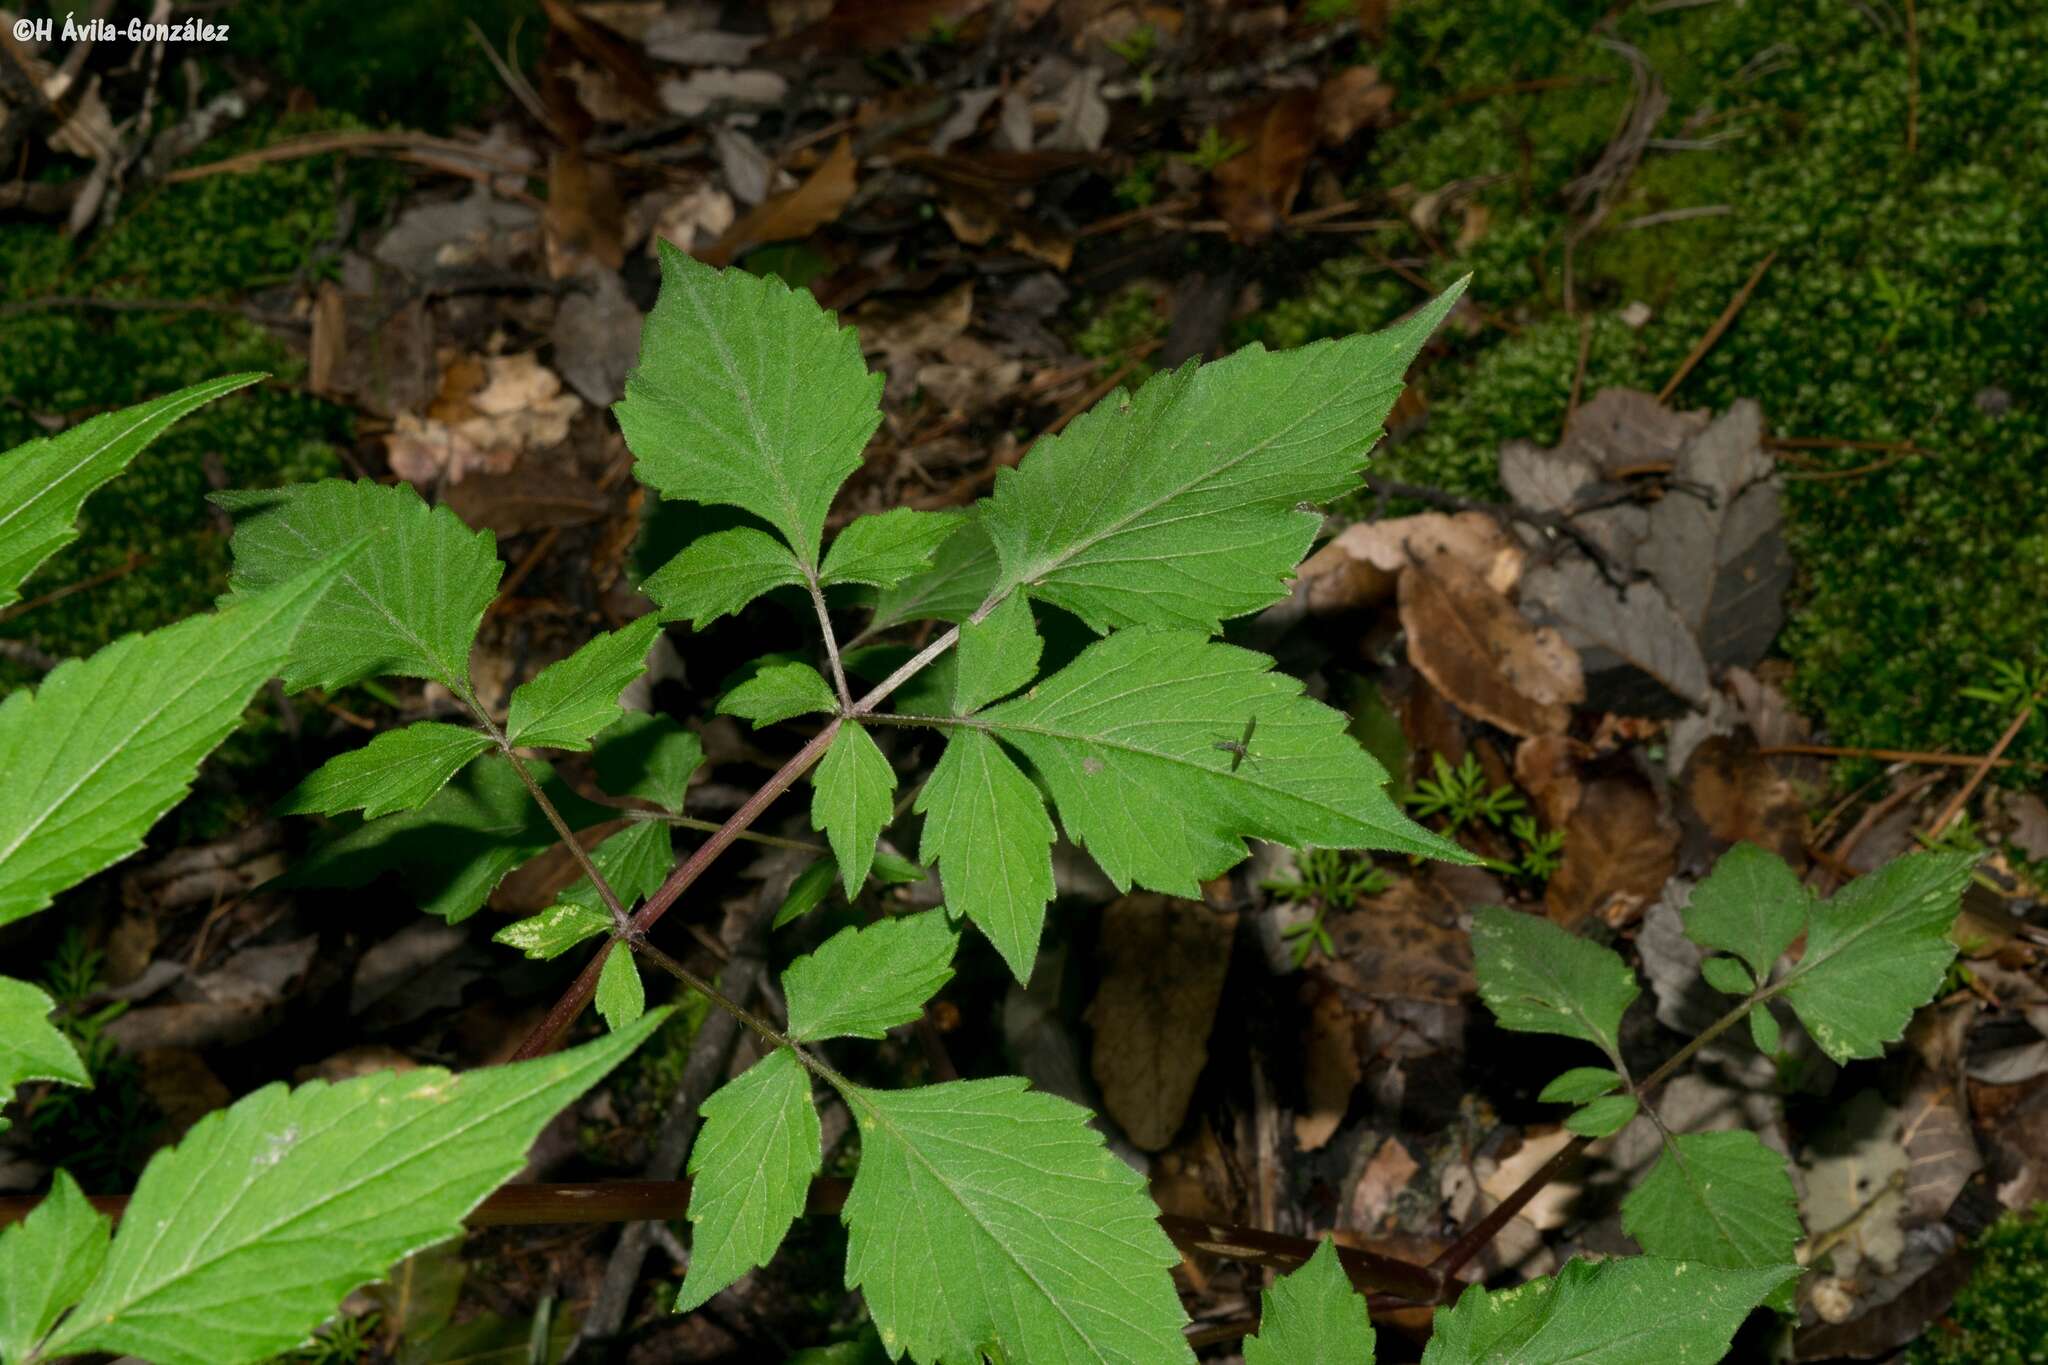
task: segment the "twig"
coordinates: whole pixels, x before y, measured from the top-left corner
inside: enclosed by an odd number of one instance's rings
[[[1938,837],[1962,811],[1966,803],[2014,741],[2032,715],[2040,699],[2039,694],[2034,694],[2017,712],[1989,754],[1981,761],[1960,790],[1954,795],[1933,824],[1930,832]]]
[[[1730,215],[1735,211],[1729,204],[1711,204],[1654,212],[1617,224],[1618,230],[1637,230],[1671,223]]]
[[[1589,359],[1593,330],[1593,317],[1589,314],[1580,318],[1578,353],[1569,394],[1567,410],[1563,420],[1561,434],[1569,431],[1580,404]]]
[[[2037,762],[1999,758],[1991,759],[1979,756],[1941,752],[1849,747],[1807,744],[1761,746],[1756,752],[1760,755],[1788,755],[1857,758],[1867,758],[1885,761],[1968,767],[1986,763],[1994,767],[2023,767],[2036,769],[2048,766]]]
[[[1656,396],[1659,403],[1667,401],[1696,365],[1728,329],[1740,313],[1778,253],[1774,248],[1763,259],[1714,323],[1693,347]]]
[[[285,314],[265,311],[246,304],[222,303],[209,300],[143,299],[111,299],[82,296],[47,296],[0,305],[0,317],[46,311],[87,310],[122,312],[208,313],[239,316],[258,324],[283,328],[309,329],[310,321]]]
[[[74,594],[88,590],[125,576],[152,561],[152,556],[139,551],[130,553],[123,563],[101,571],[86,578],[0,610],[0,624],[10,621],[39,608]]]

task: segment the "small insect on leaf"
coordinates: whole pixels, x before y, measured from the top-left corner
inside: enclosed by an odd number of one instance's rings
[[[1245,758],[1249,756],[1249,746],[1256,727],[1257,716],[1248,717],[1241,739],[1234,741],[1225,740],[1217,742],[1212,746],[1218,750],[1232,754],[1229,771],[1235,773]]]

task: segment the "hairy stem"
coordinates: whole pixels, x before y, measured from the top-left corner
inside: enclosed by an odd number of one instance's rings
[[[1564,1146],[1432,1262],[1428,1269],[1439,1278],[1438,1302],[1448,1301],[1458,1271],[1485,1247],[1539,1192],[1573,1165],[1593,1139],[1579,1135]],[[1682,1068],[1708,1043],[1746,1017],[1751,1008],[1762,1008],[1783,986],[1761,989],[1719,1018],[1682,1047],[1641,1082],[1629,1087],[1640,1101]]]
[[[822,589],[815,574],[806,572],[806,583],[816,614],[835,689],[842,708],[850,708],[852,699],[843,667],[840,650]]]
[[[628,926],[628,916],[619,898],[595,865],[592,859],[502,732],[472,694],[465,688],[460,696],[518,776],[584,874],[589,878],[612,917],[615,935],[624,933]]]
[[[636,935],[628,941],[636,953],[724,1010],[772,1046],[786,1048],[810,1071],[843,1093],[851,1086],[851,1082],[829,1065],[808,1052],[795,1040],[758,1015],[725,994],[721,990],[645,940],[644,936]]]

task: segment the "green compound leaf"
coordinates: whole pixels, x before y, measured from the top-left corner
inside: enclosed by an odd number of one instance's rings
[[[642,583],[643,590],[661,606],[664,619],[686,619],[699,631],[713,620],[737,612],[759,596],[778,587],[801,585],[805,578],[790,548],[769,534],[751,527],[739,527],[700,537]]]
[[[586,875],[564,890],[553,907],[501,929],[492,941],[519,949],[528,957],[539,960],[552,959],[583,941],[611,931],[612,919],[593,882]],[[652,820],[636,822],[601,842],[591,855],[592,862],[628,911],[661,885],[674,862],[673,846],[666,824]]]
[[[1614,1069],[1598,1067],[1579,1067],[1564,1072],[1550,1082],[1538,1096],[1540,1102],[1580,1104],[1607,1094],[1619,1088],[1623,1079]]]
[[[361,545],[359,541],[280,584],[227,609],[144,634],[126,636],[83,660],[69,660],[48,673],[39,689],[19,688],[0,702],[0,922],[11,923],[48,905],[55,894],[139,849],[147,832],[186,792],[202,761],[235,726],[256,689],[288,664],[295,634],[302,631]]]
[[[92,1079],[70,1040],[49,1021],[55,1001],[37,986],[0,975],[0,1108],[10,1102],[17,1086],[26,1081],[51,1081],[84,1087],[92,1085]]]
[[[212,499],[236,517],[229,603],[264,590],[366,534],[372,539],[368,551],[352,562],[296,643],[282,678],[290,691],[317,685],[331,690],[372,676],[397,675],[435,680],[460,697],[469,695],[469,650],[483,614],[494,596],[502,570],[490,531],[471,532],[448,507],[429,509],[411,486],[332,480],[272,490],[241,490],[215,494]]]
[[[1013,593],[1002,601],[985,619],[963,625],[956,651],[957,660],[953,698],[954,714],[968,715],[988,703],[1023,688],[1036,676],[1043,648],[1026,595]]]
[[[48,1195],[20,1222],[0,1230],[0,1360],[19,1362],[48,1333],[62,1311],[83,1295],[104,1264],[110,1236],[110,1219],[94,1210],[69,1174],[59,1170]]]
[[[646,670],[646,657],[661,626],[659,618],[650,614],[612,632],[601,633],[515,690],[509,705],[506,729],[507,743],[580,751],[589,749],[592,737],[621,719],[620,693]]]
[[[1593,1100],[1566,1117],[1562,1125],[1566,1130],[1582,1136],[1595,1139],[1610,1136],[1628,1124],[1639,1111],[1639,1103],[1633,1095],[1612,1095]]]
[[[1797,1197],[1783,1159],[1746,1130],[1680,1134],[1667,1141],[1651,1173],[1624,1199],[1623,1228],[1652,1256],[1735,1268],[1789,1268],[1803,1231],[1797,1210]]]
[[[821,1128],[811,1097],[809,1076],[788,1048],[777,1048],[716,1092],[702,1105],[703,1125],[690,1156],[689,1173],[693,1181],[688,1212],[693,1228],[691,1261],[674,1306],[677,1312],[693,1311],[747,1272],[771,1259],[806,1204],[809,1184],[822,1165]]]
[[[925,1004],[953,975],[952,961],[958,940],[943,911],[931,910],[840,931],[811,953],[796,959],[781,977],[788,1002],[789,1035],[798,1042],[813,1042],[835,1037],[883,1038],[889,1029],[920,1017]]]
[[[1135,883],[1176,896],[1198,897],[1200,881],[1219,874],[1246,857],[1245,836],[1301,847],[1385,849],[1470,863],[1472,855],[1410,821],[1385,793],[1386,772],[1348,736],[1343,714],[1301,696],[1301,681],[1272,671],[1272,659],[1186,631],[1133,628],[1092,644],[1077,659],[1020,698],[997,704],[970,721],[1024,753],[1049,785],[1066,833],[1087,850],[1121,891]],[[1240,740],[1249,718],[1257,723],[1249,753],[1236,765],[1223,744]]]
[[[480,730],[439,722],[420,722],[377,735],[367,746],[330,759],[271,808],[274,814],[307,813],[331,814],[361,808],[366,819],[417,808],[437,794],[458,771],[493,744]]]
[[[838,709],[838,702],[830,687],[815,669],[803,663],[780,663],[767,665],[719,699],[717,713],[739,716],[758,728],[809,713],[832,713]]]
[[[644,328],[639,363],[628,377],[624,399],[614,409],[642,482],[666,497],[741,507],[778,529],[806,567],[815,567],[826,513],[841,483],[859,465],[862,451],[879,423],[883,376],[867,371],[854,328],[841,328],[807,291],[789,289],[778,279],[706,266],[663,243],[661,290]]]
[[[1076,614],[1098,632],[1138,625],[1186,626],[1214,634],[1223,620],[1253,612],[1286,596],[1288,579],[1323,523],[1302,504],[1325,502],[1354,490],[1414,356],[1463,291],[1462,281],[1389,330],[1272,354],[1254,343],[1221,360],[1157,375],[1133,394],[1113,393],[1057,435],[1041,439],[1015,470],[1001,470],[981,520],[1001,558],[1000,590],[1019,588]]]
[[[1811,912],[1804,954],[1783,982],[1783,994],[1820,1047],[1836,1062],[1880,1056],[1886,1044],[1900,1039],[1913,1012],[1934,996],[1957,949],[1948,937],[1976,856],[1968,853],[1916,853],[1901,857],[1851,882]]]
[[[1712,957],[1701,963],[1701,973],[1704,980],[1717,991],[1729,995],[1747,996],[1754,988],[1755,981],[1747,967],[1738,959],[1727,957]]]
[[[1439,1309],[1422,1365],[1643,1365],[1651,1362],[1721,1361],[1742,1321],[1797,1267],[1734,1269],[1649,1257],[1635,1257],[1599,1262],[1569,1261],[1559,1274],[1498,1292],[1470,1286],[1449,1310]]]
[[[165,1365],[224,1365],[261,1359],[301,1342],[353,1288],[379,1278],[400,1258],[459,1234],[461,1219],[523,1165],[531,1141],[554,1115],[616,1065],[660,1023],[667,1011],[653,1011],[632,1029],[554,1056],[452,1076],[437,1068],[374,1075],[337,1084],[271,1085],[201,1120],[177,1147],[159,1153],[143,1172],[98,1280],[48,1343],[49,1353],[128,1352]]]
[[[690,775],[703,763],[701,740],[666,716],[635,712],[628,714],[597,737],[591,757],[600,786],[607,794],[618,797],[635,796],[652,802],[673,814],[681,814]]]
[[[1334,1243],[1325,1239],[1305,1264],[1263,1291],[1259,1333],[1244,1343],[1245,1365],[1345,1365],[1370,1365],[1374,1358],[1375,1335],[1364,1298],[1354,1290],[1340,1263]]]
[[[1056,833],[1039,790],[993,738],[975,729],[961,729],[952,735],[939,762],[914,804],[925,817],[918,857],[927,864],[937,863],[950,912],[973,921],[995,946],[1019,981],[1030,980],[1047,905],[1056,894],[1051,853]]]
[[[925,511],[897,508],[856,518],[836,537],[827,554],[820,577],[821,584],[861,583],[880,588],[892,587],[912,575],[931,567],[936,550],[959,529],[967,515],[959,511]]]
[[[279,880],[278,886],[362,887],[387,872],[398,874],[423,910],[455,924],[479,909],[499,882],[517,866],[556,843],[556,834],[507,761],[495,759],[470,765],[422,807],[368,821],[316,847]],[[548,764],[527,760],[528,769],[573,830],[617,817],[617,812],[585,800],[556,778]]]
[[[1704,948],[1737,954],[1759,980],[1768,980],[1776,962],[1805,929],[1815,898],[1782,859],[1746,841],[1730,848],[1693,890],[1681,913],[1687,936]]]
[[[1576,936],[1542,917],[1496,907],[1483,907],[1476,912],[1472,933],[1476,973],[1482,996],[1502,1027],[1516,1031],[1556,1034],[1590,1041],[1612,1057],[1618,1055],[1618,1032],[1621,1016],[1640,991],[1634,975],[1617,953]]]
[[[869,632],[874,634],[911,620],[934,619],[961,622],[985,603],[995,588],[1000,566],[993,543],[978,522],[969,522],[943,543],[935,554],[932,568],[879,593]]]
[[[641,1017],[645,1009],[644,986],[634,954],[621,942],[613,942],[606,953],[595,995],[595,1008],[611,1030],[616,1032],[628,1027]]]
[[[864,728],[850,722],[843,724],[813,776],[812,828],[825,831],[841,870],[843,887],[849,900],[853,899],[866,879],[879,834],[893,816],[892,797],[897,781],[893,770]]]
[[[862,1137],[862,1158],[843,1216],[848,1228],[847,1283],[862,1292],[887,1350],[923,1364],[972,1361],[987,1347],[1010,1361],[1118,1362],[1153,1365],[1194,1360],[1180,1329],[1186,1320],[1168,1270],[1181,1259],[1160,1229],[1142,1178],[1107,1150],[1084,1109],[1050,1095],[1028,1092],[1023,1078],[1005,1077],[894,1091],[846,1091]]]
[[[86,498],[126,468],[147,445],[185,415],[216,398],[261,380],[261,373],[243,373],[201,383],[154,400],[96,417],[53,437],[29,441],[0,457],[0,609],[19,600],[19,586],[50,556],[77,538],[75,520]]]

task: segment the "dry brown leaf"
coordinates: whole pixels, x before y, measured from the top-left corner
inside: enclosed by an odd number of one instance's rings
[[[560,279],[578,273],[590,259],[613,271],[623,264],[625,208],[610,167],[586,159],[573,147],[563,147],[556,152],[550,164],[548,205],[544,220],[545,251],[550,277]]]
[[[1508,538],[1497,520],[1481,511],[1453,513],[1434,512],[1375,522],[1359,522],[1346,527],[1316,551],[1297,570],[1310,614],[1324,614],[1373,605],[1392,595],[1399,574],[1415,555],[1434,556],[1446,554],[1479,571],[1492,588],[1503,593],[1512,591],[1520,577],[1526,554]]]
[[[1530,796],[1543,825],[1550,830],[1563,828],[1577,807],[1583,792],[1578,768],[1592,758],[1593,750],[1581,741],[1560,735],[1542,735],[1523,740],[1516,750],[1514,761],[1514,783]]]
[[[566,438],[571,421],[584,405],[578,396],[563,392],[560,376],[540,365],[532,353],[487,358],[478,366],[466,360],[452,363],[444,373],[441,393],[425,419],[401,413],[384,442],[393,472],[415,484],[429,485],[444,479],[452,484],[475,472],[503,474],[511,469],[525,450],[550,448]]]
[[[1139,1149],[1164,1150],[1179,1128],[1208,1052],[1206,1047],[1226,973],[1236,916],[1214,912],[1201,904],[1150,893],[1137,893],[1120,898],[1104,911],[1098,950],[1102,963],[1102,981],[1085,1017],[1094,1031],[1091,1071],[1103,1090],[1106,1110]]]
[[[1678,832],[1660,810],[1655,795],[1639,780],[1620,776],[1600,778],[1588,784],[1575,811],[1566,824],[1562,863],[1546,889],[1545,906],[1549,919],[1571,930],[1595,914],[1615,928],[1631,922],[1658,897],[1677,865]]]
[[[230,1104],[235,1097],[225,1084],[215,1075],[197,1052],[178,1047],[149,1047],[137,1053],[142,1090],[167,1119],[171,1138],[180,1137],[203,1117]]]
[[[1395,93],[1393,86],[1382,81],[1375,67],[1351,66],[1324,80],[1317,93],[1316,123],[1323,145],[1334,147],[1348,140],[1361,128],[1381,121],[1393,104]]]
[[[317,396],[334,397],[334,381],[346,351],[347,335],[347,314],[343,292],[333,281],[323,281],[314,299],[307,378],[308,389]]]
[[[1495,1162],[1482,1162],[1478,1171],[1480,1188],[1496,1203],[1506,1198],[1574,1138],[1572,1133],[1560,1127],[1544,1133],[1525,1134],[1521,1144],[1513,1153]],[[1548,1185],[1527,1204],[1519,1215],[1541,1232],[1563,1226],[1569,1220],[1571,1208],[1582,1191],[1577,1181],[1558,1180]]]
[[[546,528],[560,528],[588,524],[605,516],[611,501],[594,483],[557,468],[523,463],[504,474],[479,473],[447,486],[439,500],[473,529],[489,529],[502,538]]]
[[[1315,1151],[1326,1145],[1341,1124],[1363,1072],[1353,1019],[1339,992],[1311,977],[1304,985],[1303,994],[1308,997],[1309,1018],[1304,1040],[1303,1080],[1307,1107],[1293,1122],[1300,1151]]]
[[[698,254],[705,263],[720,267],[729,265],[743,252],[759,245],[803,238],[835,220],[854,194],[857,163],[850,138],[842,137],[832,150],[793,190],[770,197],[738,219],[718,240]]]
[[[1555,630],[1535,627],[1500,593],[1451,554],[1441,553],[1419,559],[1400,578],[1398,596],[1409,661],[1462,712],[1523,737],[1563,732],[1570,722],[1572,705],[1585,699],[1577,655]]]
[[[1683,785],[1693,808],[1714,838],[1724,844],[1748,841],[1777,854],[1799,871],[1806,865],[1807,821],[1806,804],[1793,785],[1757,748],[1747,732],[1732,736],[1710,736],[1698,745],[1684,769]]]
[[[1451,1005],[1470,998],[1476,989],[1469,935],[1459,928],[1462,905],[1432,874],[1425,873],[1396,882],[1390,890],[1363,903],[1359,909],[1329,915],[1325,926],[1336,948],[1336,957],[1324,970],[1331,980],[1368,1000],[1418,1000]]]
[[[2003,798],[2004,811],[2009,823],[2006,839],[2030,860],[2048,859],[2048,804],[2039,796],[2032,793],[2006,793]]]
[[[1394,1200],[1422,1168],[1397,1138],[1390,1136],[1382,1144],[1367,1164],[1351,1195],[1344,1224],[1352,1229],[1369,1229],[1378,1224],[1391,1208]]]
[[[1280,226],[1298,193],[1317,136],[1318,100],[1313,92],[1294,89],[1236,115],[1223,123],[1219,132],[1226,140],[1245,143],[1246,150],[1213,168],[1212,177],[1216,203],[1234,241],[1246,245],[1264,240]]]

